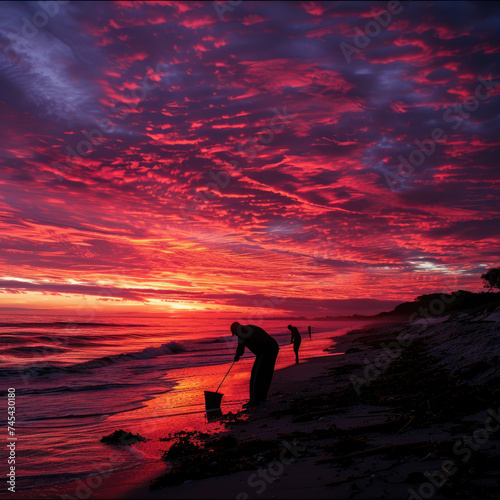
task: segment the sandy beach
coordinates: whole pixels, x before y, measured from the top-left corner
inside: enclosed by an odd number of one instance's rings
[[[195,448],[168,462],[154,458],[145,459],[141,466],[115,474],[95,476],[94,483],[75,482],[36,492],[36,498],[214,498],[447,498],[451,497],[498,498],[500,481],[497,464],[500,451],[499,337],[500,313],[494,312],[438,318],[425,324],[393,323],[358,329],[338,338],[323,356],[275,371],[269,401],[257,408],[240,412],[231,407],[232,421],[198,440],[195,434],[185,435],[183,443],[195,443]],[[177,439],[162,442],[164,450],[183,439],[178,434]],[[168,435],[167,429],[155,431],[158,440]]]

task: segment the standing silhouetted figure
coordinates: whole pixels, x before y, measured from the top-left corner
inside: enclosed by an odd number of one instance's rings
[[[311,341],[311,326],[308,326],[308,333]]]
[[[293,347],[295,354],[296,359],[296,363],[299,363],[298,354],[299,349],[301,342],[301,336],[298,330],[295,326],[289,325],[288,324],[288,328],[291,332],[291,339],[290,343],[293,343]]]
[[[257,356],[252,369],[250,381],[250,401],[242,406],[247,407],[257,406],[259,403],[267,400],[268,392],[271,384],[276,360],[279,350],[279,346],[275,339],[269,335],[266,331],[259,327],[254,325],[242,325],[236,321],[230,327],[232,334],[238,336],[238,345],[234,361],[237,362],[243,354],[246,347]]]

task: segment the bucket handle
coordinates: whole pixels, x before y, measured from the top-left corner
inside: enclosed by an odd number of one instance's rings
[[[220,388],[222,384],[226,378],[229,373],[229,372],[233,366],[235,362],[234,360],[230,367],[228,371],[220,384],[216,391],[217,393]]]

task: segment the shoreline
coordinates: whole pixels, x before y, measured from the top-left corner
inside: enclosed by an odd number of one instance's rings
[[[122,470],[114,471],[109,474],[93,475],[94,479],[85,482],[86,476],[81,479],[61,483],[54,486],[37,488],[35,497],[32,491],[24,490],[16,491],[15,496],[21,500],[37,498],[62,498],[66,500],[87,498],[92,499],[135,499],[139,498],[164,499],[167,491],[172,498],[196,498],[195,491],[199,489],[197,483],[206,481],[218,483],[223,482],[229,476],[220,476],[200,481],[193,481],[192,492],[190,487],[184,495],[181,490],[190,483],[151,491],[149,487],[151,481],[158,478],[167,468],[165,462],[155,459],[147,458],[141,463]],[[271,388],[271,394],[267,404],[253,410],[241,411],[249,416],[251,420],[259,414],[264,415],[269,411],[276,410],[286,397],[301,393],[310,382],[310,378],[319,377],[323,371],[331,365],[331,358],[337,357],[330,354],[312,358],[298,364],[293,364],[275,371]],[[249,434],[256,431],[252,429],[238,429],[239,434]],[[223,429],[213,435],[223,435],[231,433],[231,429]],[[287,391],[287,384],[294,384],[294,391]],[[237,427],[245,427],[253,422],[245,422]],[[226,496],[221,492],[221,498],[233,498],[233,496]],[[247,477],[249,472],[241,472],[243,476]],[[211,496],[202,496],[201,498],[212,498]],[[213,498],[219,497],[218,491]],[[97,487],[92,488],[93,484]]]
[[[51,498],[66,495],[72,497],[99,498],[114,480],[110,478],[124,476],[126,484],[131,479],[130,473],[141,476],[152,468],[156,470],[166,466],[160,459],[162,450],[168,447],[166,443],[158,443],[160,439],[171,432],[181,429],[200,429],[214,434],[224,428],[220,422],[206,422],[203,390],[215,390],[226,373],[231,363],[222,363],[176,369],[177,376],[175,386],[171,390],[154,395],[146,400],[138,407],[129,411],[111,415],[106,418],[104,431],[94,438],[93,443],[99,445],[98,441],[101,437],[121,428],[147,437],[149,442],[127,447],[118,447],[102,445],[102,452],[86,466],[79,467],[80,472],[72,474],[66,478],[61,477],[60,482],[52,483],[50,478],[38,477],[34,480],[42,484],[26,487],[30,483],[29,476],[20,476],[18,483],[24,486],[22,489],[16,488],[15,494],[17,498]],[[253,355],[247,354],[233,368],[220,391],[225,394],[222,404],[224,413],[238,411],[247,399],[248,382],[254,359]],[[338,329],[317,332],[316,342],[303,342],[306,348],[302,354],[306,357],[315,354],[331,343],[331,338],[338,335],[343,335],[347,327]],[[292,347],[282,346],[282,356],[277,365],[291,364]],[[173,373],[169,371],[164,376],[170,378]],[[91,490],[83,483],[90,481]],[[116,492],[119,496],[123,488],[118,484],[120,490]],[[120,498],[111,493],[109,498]],[[75,448],[75,455],[80,451]],[[111,468],[115,469],[109,474]]]
[[[494,497],[500,483],[500,478],[493,465],[500,455],[500,437],[498,430],[489,434],[487,441],[456,449],[457,440],[475,436],[494,411],[500,414],[499,372],[497,351],[499,318],[476,318],[463,316],[459,319],[442,318],[424,328],[406,323],[394,323],[366,325],[336,338],[324,355],[275,371],[269,399],[266,404],[244,412],[248,420],[214,434],[219,437],[230,436],[240,443],[239,448],[228,449],[229,464],[241,458],[241,446],[264,441],[275,447],[284,461],[247,455],[258,464],[241,471],[214,469],[213,477],[199,478],[195,470],[180,484],[150,491],[149,482],[157,479],[167,469],[165,463],[158,460],[124,473],[110,474],[88,498],[144,498],[154,500],[162,498],[377,498],[446,498],[460,491],[472,498]],[[49,498],[65,494],[76,497],[65,485],[56,491],[53,487]]]

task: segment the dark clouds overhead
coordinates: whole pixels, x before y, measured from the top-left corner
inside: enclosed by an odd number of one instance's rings
[[[81,297],[88,283],[120,289],[120,298],[163,307],[151,299],[151,290],[176,291],[168,304],[210,304],[210,308],[254,307],[259,294],[287,298],[281,309],[293,311],[303,299],[313,313],[325,311],[324,301],[363,298],[377,300],[407,299],[445,286],[478,289],[480,270],[497,263],[499,205],[498,153],[500,117],[499,4],[476,2],[242,2],[237,5],[209,2],[3,2],[0,6],[0,162],[0,223],[2,227],[0,263],[4,281],[19,280],[2,295],[6,305],[17,304],[12,290],[23,287],[37,308],[43,291]]]

